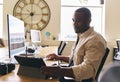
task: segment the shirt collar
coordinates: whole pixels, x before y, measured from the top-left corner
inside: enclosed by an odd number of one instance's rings
[[[77,34],[79,35],[79,38],[85,37],[89,35],[90,35],[90,33],[94,31],[94,28],[92,27],[91,26],[88,30],[81,34]]]

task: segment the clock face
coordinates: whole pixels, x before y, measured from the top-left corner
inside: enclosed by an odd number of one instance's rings
[[[36,29],[41,30],[45,28],[48,23],[50,19],[50,11],[49,7],[45,1],[43,0],[19,0],[16,4],[13,11],[13,15],[22,20],[25,22],[25,26],[28,32],[30,32],[30,29]]]

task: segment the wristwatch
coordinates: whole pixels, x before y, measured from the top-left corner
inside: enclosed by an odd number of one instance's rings
[[[30,29],[33,29],[42,30],[46,27],[49,22],[50,18],[50,9],[47,3],[43,0],[19,0],[14,7],[13,11],[13,15],[18,18],[24,21],[26,29],[27,29],[27,32],[30,32]]]

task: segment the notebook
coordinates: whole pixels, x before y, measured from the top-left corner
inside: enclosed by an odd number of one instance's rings
[[[41,58],[28,57],[18,56],[14,56],[18,63],[22,66],[32,67],[36,68],[40,68],[42,66],[46,66],[46,65],[43,59]]]

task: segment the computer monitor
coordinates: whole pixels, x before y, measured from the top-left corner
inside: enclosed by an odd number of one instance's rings
[[[25,50],[25,43],[24,45],[25,39],[25,31],[24,22],[21,20],[9,14],[7,15],[8,29],[8,46],[9,50],[8,48],[9,52],[9,56],[10,58],[14,56],[15,55],[19,55],[19,53]]]
[[[31,39],[31,40],[32,43],[36,43],[41,42],[41,34],[40,30],[37,30],[31,29],[30,33]]]

